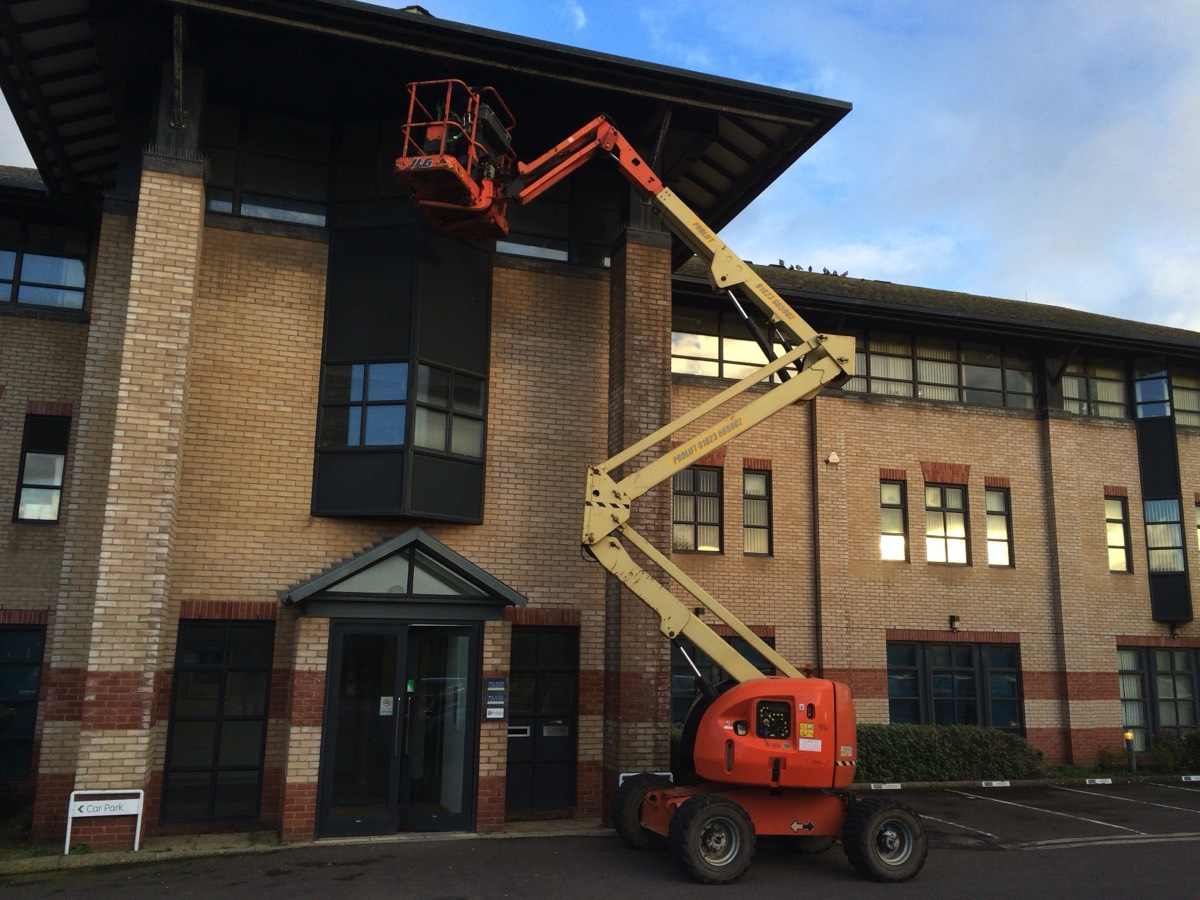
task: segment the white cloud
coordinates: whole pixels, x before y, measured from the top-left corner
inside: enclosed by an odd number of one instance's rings
[[[572,29],[577,32],[583,31],[587,27],[588,19],[585,11],[581,5],[573,0],[569,0],[564,5],[564,11],[571,24]]]

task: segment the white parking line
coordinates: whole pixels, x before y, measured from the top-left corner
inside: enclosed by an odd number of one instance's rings
[[[974,799],[986,801],[1053,815],[1128,832],[1138,835],[1147,835],[1144,832],[1111,823],[1080,816],[1071,815],[1054,810],[1025,805],[992,797],[977,795],[961,791],[952,790],[949,792],[959,794]]]
[[[984,831],[976,829],[954,822],[923,814],[920,815],[922,819],[936,822],[976,834],[999,840],[997,835]]]
[[[1200,841],[1200,833],[1177,833],[1171,834],[1132,836],[1116,836],[1049,840],[1018,844],[1019,849],[1028,850],[1045,850],[1068,849],[1100,845],[1117,845]]]
[[[1060,786],[1052,786],[1057,790],[1067,791],[1092,796],[1102,797],[1108,800],[1116,800],[1178,811],[1182,811],[1200,814],[1200,810],[1189,808],[1124,797],[1116,794],[1104,793],[1096,791],[1090,791]]]

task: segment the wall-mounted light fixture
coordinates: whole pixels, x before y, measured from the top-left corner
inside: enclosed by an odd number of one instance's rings
[[[950,615],[948,621],[949,631],[956,632],[960,630],[960,617],[957,615]]]
[[[840,462],[840,456],[835,450],[829,453],[825,461],[830,465],[837,466]]]

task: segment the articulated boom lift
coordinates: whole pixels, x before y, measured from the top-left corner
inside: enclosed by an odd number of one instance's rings
[[[851,863],[865,876],[882,881],[908,881],[922,868],[928,848],[918,816],[897,802],[856,798],[850,791],[857,760],[854,707],[847,685],[802,674],[630,525],[634,500],[775,413],[853,375],[854,339],[817,333],[662,182],[610,120],[600,115],[539,157],[522,163],[511,147],[515,119],[493,88],[475,89],[456,79],[411,83],[403,150],[394,172],[431,223],[464,239],[497,239],[507,234],[507,204],[527,204],[597,156],[607,155],[655,209],[674,235],[706,263],[713,290],[727,291],[741,312],[734,290],[760,310],[770,323],[771,336],[755,333],[768,362],[752,374],[609,459],[587,470],[581,543],[594,558],[659,615],[661,631],[670,639],[688,638],[728,673],[733,683],[716,686],[704,683],[684,725],[680,756],[691,760],[686,785],[647,773],[626,776],[613,799],[613,825],[628,843],[643,850],[668,845],[683,868],[702,883],[735,881],[750,865],[757,835],[784,835],[821,849],[840,839]],[[620,476],[617,470],[775,376],[780,383],[636,470]],[[772,664],[780,675],[767,677],[691,611],[698,606],[712,613]],[[689,597],[684,603],[631,556],[625,545],[634,547]]]

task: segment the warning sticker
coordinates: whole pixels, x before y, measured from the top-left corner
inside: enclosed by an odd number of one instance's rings
[[[815,727],[813,723],[799,723],[798,728],[798,733],[801,738],[812,738],[815,734]]]
[[[802,751],[820,752],[822,748],[822,741],[819,739],[802,739],[798,741],[798,749]]]

